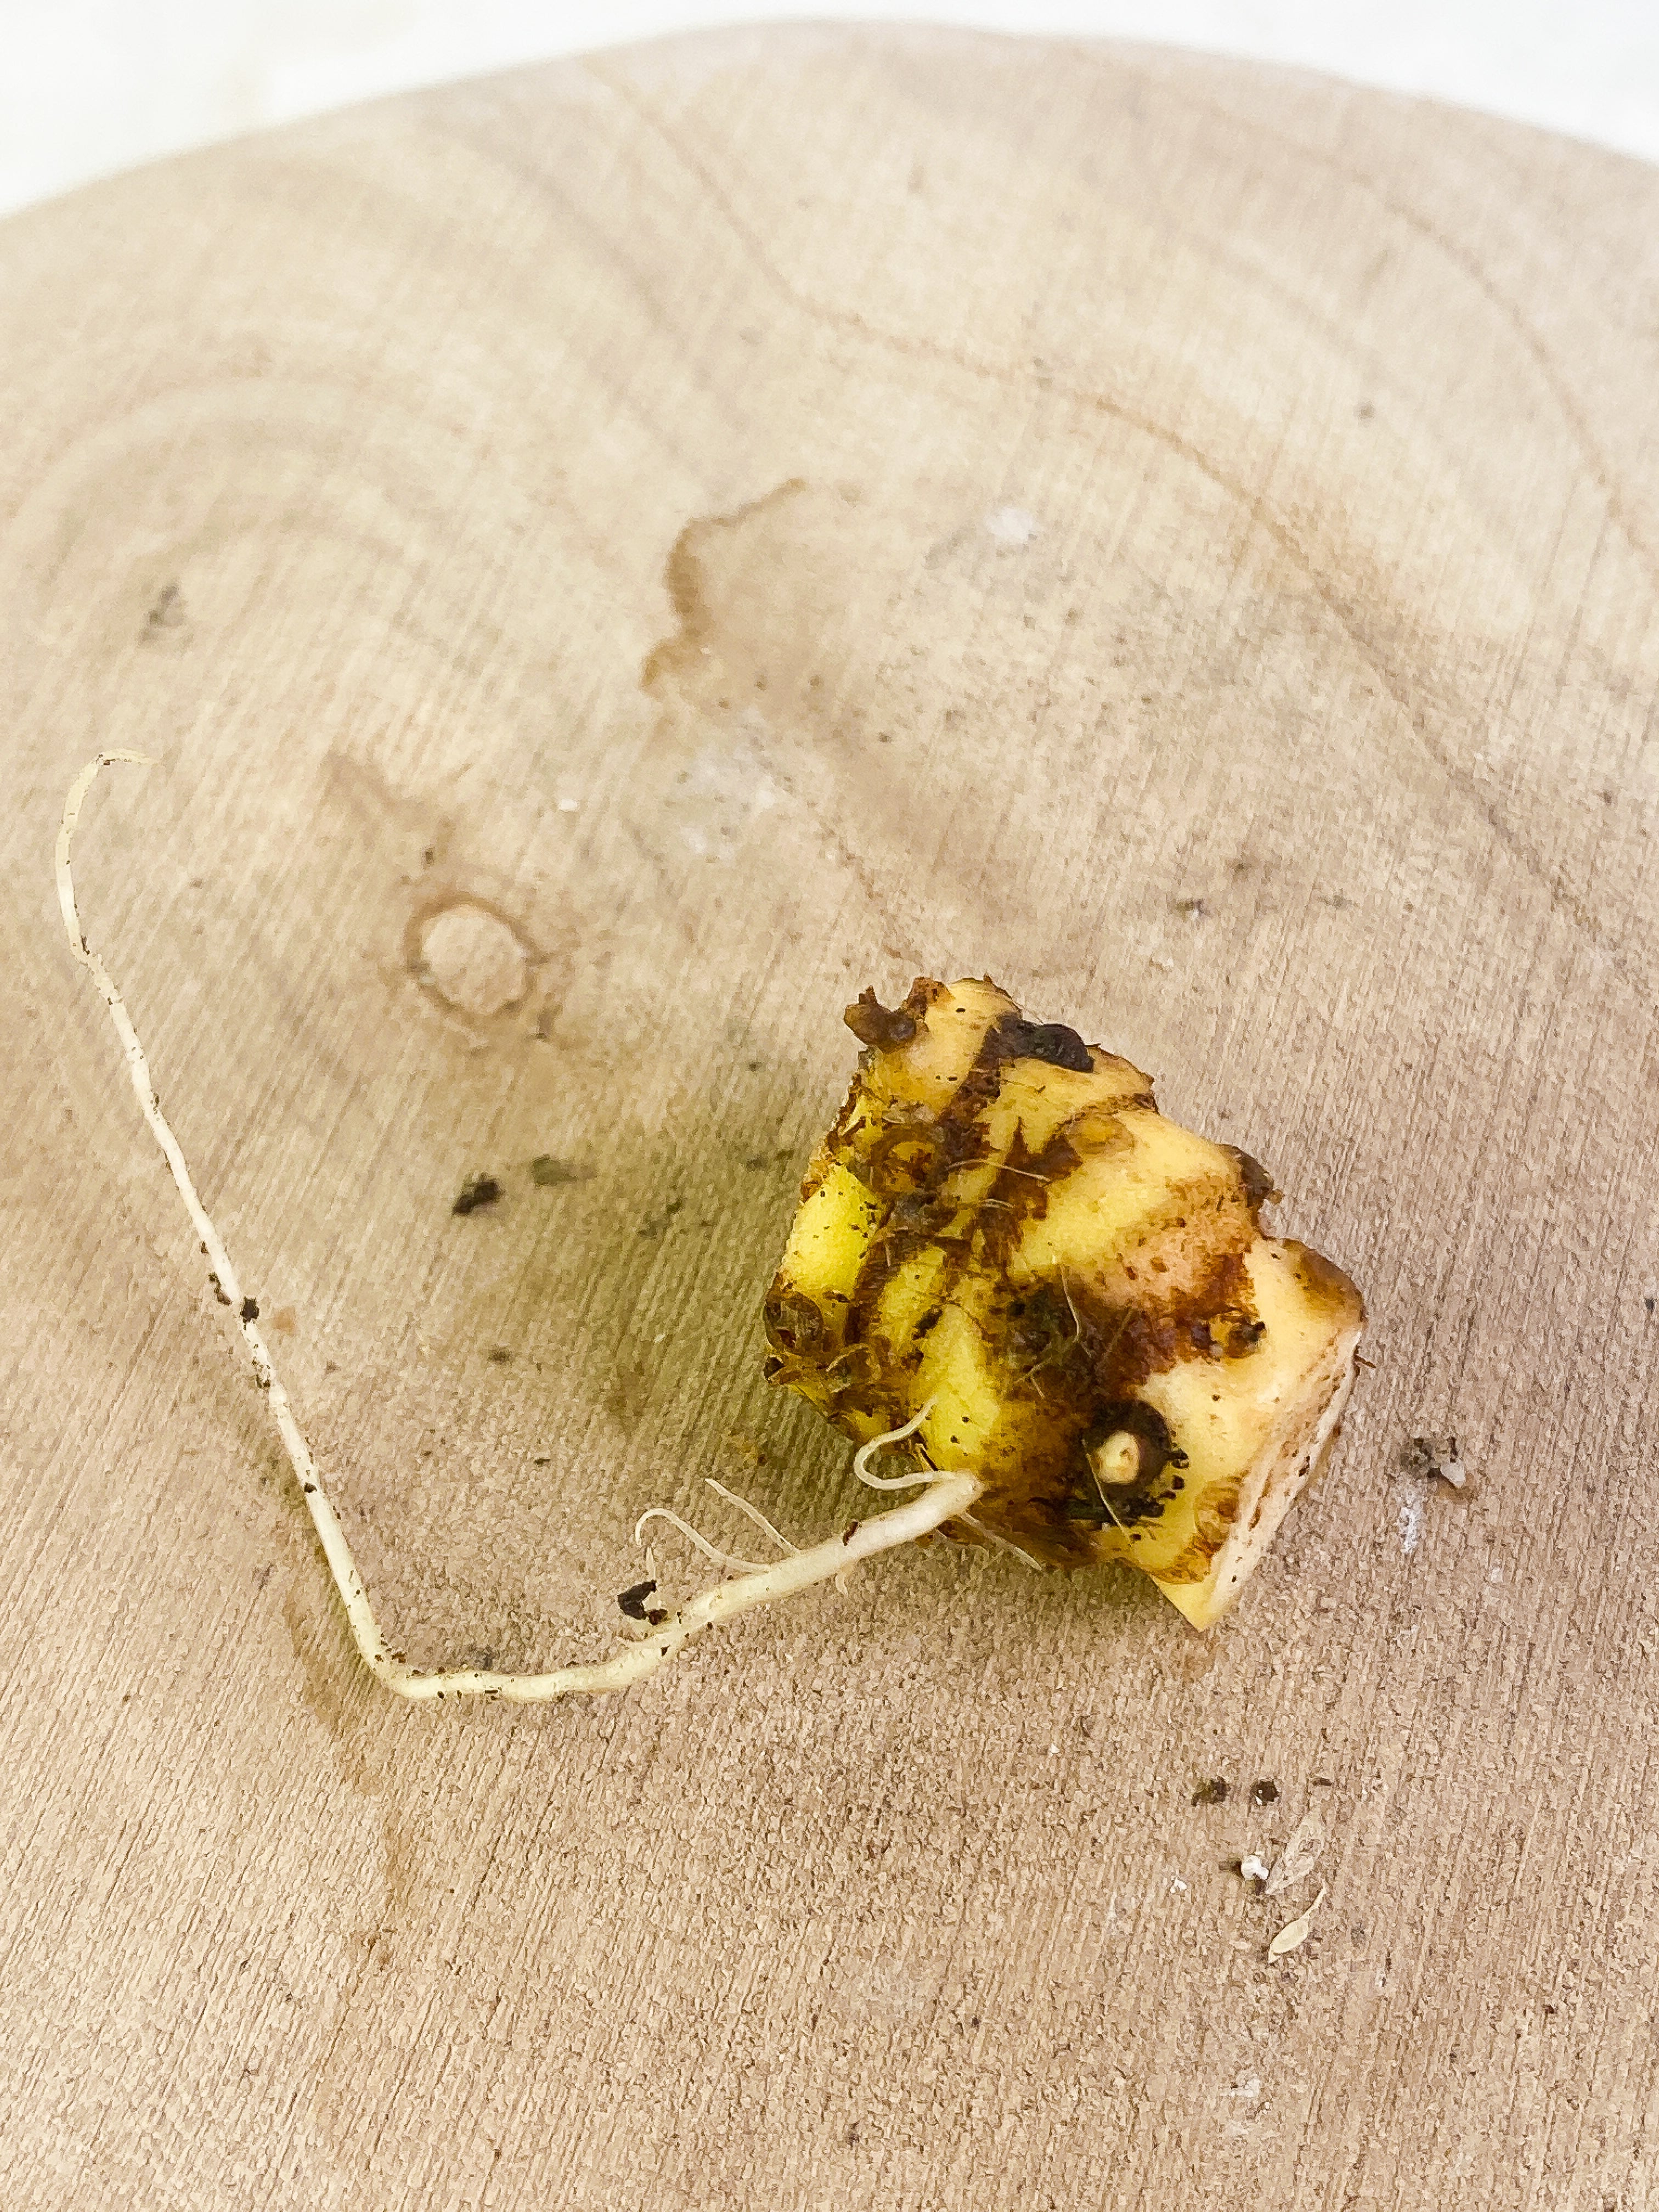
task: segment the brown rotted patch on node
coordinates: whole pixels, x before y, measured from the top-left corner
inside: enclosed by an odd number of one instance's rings
[[[867,1144],[860,1146],[848,1164],[875,1196],[891,1202],[908,1198],[937,1199],[945,1176],[970,1154],[963,1139],[967,1133],[959,1123],[944,1118],[886,1122]]]
[[[1002,1015],[992,1021],[982,1036],[974,1059],[947,1107],[946,1115],[958,1122],[975,1123],[1000,1093],[1005,1071],[1010,1061],[1022,1056],[1012,1046],[1013,1041],[1008,1030],[1009,1016]]]
[[[879,1004],[873,989],[866,988],[856,1001],[845,1010],[843,1020],[861,1043],[871,1052],[885,1052],[911,1042],[917,1034],[921,1017],[902,1007],[892,1011]]]
[[[1212,1485],[1194,1508],[1194,1534],[1174,1559],[1160,1564],[1158,1572],[1160,1581],[1178,1585],[1201,1583],[1208,1577],[1216,1556],[1234,1530],[1238,1513],[1240,1486],[1236,1480]]]
[[[979,1516],[1053,1565],[1082,1565],[1099,1556],[1094,1538],[1114,1528],[1128,1533],[1155,1522],[1186,1489],[1185,1461],[1160,1413],[1137,1394],[1148,1380],[1189,1357],[1194,1322],[1230,1311],[1249,1291],[1241,1255],[1217,1255],[1199,1286],[1165,1300],[1112,1304],[1081,1285],[1063,1285],[1063,1313],[1073,1327],[1068,1339],[1054,1285],[1028,1297],[1009,1328],[1007,1366],[1026,1357],[1035,1336],[1047,1332],[1050,1345],[1006,1392],[1011,1465],[978,1510]],[[1140,1460],[1133,1481],[1105,1488],[1097,1480],[1089,1454],[1119,1432],[1136,1437]]]
[[[987,1045],[1001,1062],[1028,1057],[1073,1073],[1092,1073],[1093,1060],[1091,1050],[1078,1032],[1064,1024],[1032,1023],[1017,1012],[1000,1016],[988,1032]]]
[[[1272,1173],[1260,1161],[1237,1146],[1224,1143],[1218,1148],[1232,1158],[1239,1168],[1246,1199],[1253,1220],[1258,1220],[1263,1205],[1279,1202],[1283,1194],[1277,1187]]]
[[[885,1287],[897,1271],[922,1249],[936,1249],[945,1261],[939,1293],[944,1298],[971,1263],[983,1259],[1001,1273],[1029,1222],[1047,1212],[1047,1184],[1078,1165],[1078,1152],[1063,1130],[1035,1152],[1018,1130],[988,1192],[972,1202],[968,1226],[958,1225],[965,1201],[949,1187],[959,1171],[982,1160],[989,1146],[985,1115],[1000,1093],[1005,1071],[1012,1060],[1038,1056],[1033,1048],[1042,1046],[1056,1066],[1073,1066],[1088,1051],[1074,1032],[1004,1014],[989,1025],[963,1080],[939,1114],[886,1122],[868,1143],[854,1143],[842,1154],[845,1163],[888,1207],[888,1216],[864,1257],[844,1325],[844,1342],[857,1341],[869,1331]],[[940,987],[918,982],[907,1000],[903,1020],[921,1018]],[[878,1417],[884,1410],[847,1395],[845,1411]]]
[[[853,1291],[842,1316],[841,1340],[844,1346],[866,1341],[871,1337],[879,1302],[891,1279],[911,1258],[939,1243],[924,1230],[906,1228],[890,1224],[872,1238],[854,1283]]]
[[[1097,1389],[1119,1399],[1190,1355],[1197,1330],[1228,1332],[1253,1326],[1260,1332],[1243,1249],[1224,1248],[1212,1255],[1194,1284],[1170,1285],[1168,1277],[1140,1287],[1133,1301],[1110,1302],[1088,1285],[1079,1285],[1071,1293],[1081,1339]]]
[[[1237,1311],[1249,1296],[1242,1253],[1217,1254],[1199,1285],[1162,1300],[1152,1295],[1134,1304],[1111,1304],[1082,1285],[1062,1286],[1063,1307],[1073,1333],[1066,1339],[1053,1285],[1030,1294],[1010,1320],[1004,1366],[1018,1377],[1004,1393],[1006,1459],[975,1511],[978,1519],[1051,1565],[1074,1566],[1094,1563],[1101,1554],[1097,1539],[1113,1529],[1130,1535],[1155,1523],[1187,1488],[1186,1462],[1162,1414],[1137,1394],[1146,1381],[1190,1357],[1194,1324]],[[1097,1481],[1088,1455],[1117,1432],[1133,1435],[1139,1449],[1139,1466],[1132,1482],[1104,1487]],[[1045,1331],[1051,1340],[1046,1353],[1022,1372],[1016,1366]]]
[[[826,1316],[822,1308],[809,1296],[782,1286],[775,1280],[764,1300],[763,1316],[768,1336],[776,1352],[791,1360],[813,1360],[824,1345],[827,1330]]]
[[[981,1201],[975,1231],[979,1249],[1004,1273],[1030,1223],[1047,1217],[1049,1186],[1076,1169],[1081,1156],[1065,1127],[1040,1148],[1033,1152],[1025,1143],[1023,1128],[1017,1128],[989,1191]]]

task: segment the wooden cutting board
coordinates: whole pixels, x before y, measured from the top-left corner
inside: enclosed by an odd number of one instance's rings
[[[9,1077],[0,1328],[0,1563],[9,1692],[0,1712],[0,2198],[16,2212],[68,2207],[501,2208],[1642,2207],[1659,2186],[1656,1173],[1659,177],[1629,161],[1498,123],[1291,76],[1139,50],[809,29],[708,37],[441,91],[162,165],[10,222],[0,234],[6,698],[0,1033]],[[55,908],[50,855],[65,784],[102,744],[157,755],[99,786],[78,848],[86,925],[124,983],[184,1143],[268,1325],[389,1626],[414,1658],[528,1667],[606,1649],[642,1507],[666,1501],[737,1543],[713,1475],[806,1538],[855,1510],[842,1445],[760,1380],[757,1313],[805,1157],[853,1064],[840,1009],[862,987],[980,971],[1153,1071],[1169,1112],[1267,1158],[1287,1195],[1279,1219],[1352,1272],[1372,1309],[1367,1373],[1335,1461],[1224,1627],[1204,1640],[1127,1573],[1038,1579],[1005,1558],[906,1554],[707,1642],[626,1698],[533,1710],[398,1705],[359,1669],[276,1443]],[[1236,1870],[1316,1812],[1329,1841],[1306,1882],[1267,1899]],[[1409,1438],[1456,1436],[1463,1489],[1406,1470]],[[1268,1940],[1324,1887],[1308,1941],[1273,1961]]]

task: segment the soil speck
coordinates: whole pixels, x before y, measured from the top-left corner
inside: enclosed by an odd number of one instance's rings
[[[501,1187],[495,1178],[486,1174],[468,1179],[453,1201],[453,1211],[457,1215],[468,1215],[477,1210],[494,1205],[502,1197]]]
[[[530,1163],[530,1172],[533,1183],[540,1188],[551,1188],[591,1179],[593,1172],[592,1168],[561,1159],[550,1154],[536,1156]]]
[[[144,635],[149,640],[158,641],[183,629],[186,621],[186,612],[179,585],[174,580],[162,587],[148,611]]]

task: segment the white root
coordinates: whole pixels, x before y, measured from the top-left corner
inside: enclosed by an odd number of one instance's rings
[[[869,1462],[874,1455],[915,1433],[932,1411],[935,1400],[931,1397],[914,1417],[901,1426],[870,1439],[854,1455],[853,1471],[861,1483],[878,1490],[896,1490],[927,1485],[937,1479],[937,1472],[930,1468],[915,1474],[890,1477],[877,1476],[869,1471]]]
[[[712,1563],[725,1568],[745,1571],[761,1571],[763,1565],[726,1552],[714,1546],[678,1513],[665,1507],[649,1508],[640,1516],[634,1531],[635,1542],[641,1542],[643,1529],[653,1521],[662,1521],[672,1527]]]
[[[880,1477],[869,1472],[868,1462],[875,1454],[915,1434],[926,1420],[937,1400],[931,1397],[906,1424],[868,1440],[854,1455],[853,1468],[859,1480],[874,1489],[890,1490],[925,1486],[938,1480],[938,1472],[931,1468],[902,1476]],[[960,1511],[956,1517],[988,1544],[1012,1555],[1030,1569],[1040,1573],[1045,1571],[1041,1562],[1012,1540],[983,1525],[971,1512]]]
[[[785,1554],[794,1554],[799,1548],[783,1535],[757,1507],[712,1477],[705,1477],[706,1485],[744,1514],[769,1536]]]
[[[852,1565],[924,1537],[973,1505],[985,1486],[972,1473],[930,1471],[913,1477],[886,1479],[868,1475],[862,1463],[866,1454],[913,1432],[928,1409],[903,1428],[865,1447],[855,1463],[861,1480],[883,1489],[925,1485],[924,1495],[805,1550],[795,1550],[751,1506],[719,1488],[787,1550],[788,1556],[768,1567],[741,1562],[742,1571],[653,1623],[649,1636],[602,1661],[526,1675],[471,1668],[428,1671],[410,1666],[387,1649],[353,1553],[258,1325],[258,1304],[245,1295],[228,1249],[198,1193],[177,1139],[161,1109],[145,1053],[115,983],[82,930],[70,860],[73,835],[86,797],[102,769],[117,763],[154,765],[144,755],[114,750],[99,753],[76,777],[67,794],[56,850],[56,880],[65,931],[75,958],[88,969],[110,1012],[142,1114],[164,1157],[208,1259],[215,1294],[231,1307],[323,1549],[361,1657],[384,1686],[413,1701],[474,1696],[526,1704],[623,1689],[649,1675],[697,1635],[751,1609],[837,1577]],[[716,1559],[726,1559],[667,1509],[654,1509],[641,1519],[666,1518]]]
[[[1010,1539],[988,1528],[970,1512],[963,1512],[957,1517],[988,1544],[1017,1558],[1028,1568],[1041,1574],[1046,1571],[1040,1561]]]
[[[763,1572],[765,1565],[720,1550],[678,1513],[665,1507],[652,1507],[641,1516],[634,1529],[635,1542],[641,1543],[644,1528],[653,1521],[665,1522],[690,1541],[706,1559],[724,1568],[747,1572]],[[799,1548],[784,1536],[757,1506],[710,1476],[705,1484],[760,1528],[786,1555],[798,1556]],[[649,1547],[646,1550],[648,1579],[654,1583],[657,1578]]]

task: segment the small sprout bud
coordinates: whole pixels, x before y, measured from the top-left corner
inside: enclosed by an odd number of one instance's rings
[[[1115,1431],[1102,1446],[1087,1454],[1097,1480],[1102,1486],[1118,1486],[1132,1484],[1138,1480],[1142,1468],[1139,1440],[1126,1431]]]

